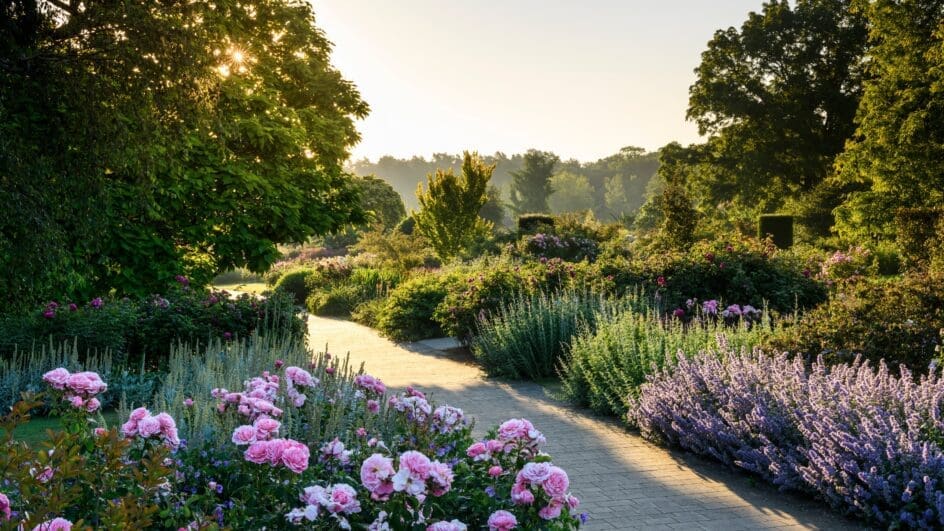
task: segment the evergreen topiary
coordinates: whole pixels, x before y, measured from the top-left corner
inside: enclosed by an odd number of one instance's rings
[[[553,228],[555,224],[555,218],[551,215],[535,213],[530,213],[528,214],[523,214],[518,217],[518,229],[520,234],[533,234],[539,232],[545,228]]]

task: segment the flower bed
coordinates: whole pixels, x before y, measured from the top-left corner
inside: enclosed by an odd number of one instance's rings
[[[38,402],[34,398],[16,405],[0,424],[0,470],[5,470],[0,489],[0,525],[62,529],[91,527],[208,529],[215,525],[243,529],[311,527],[330,529],[342,528],[458,530],[467,528],[512,529],[576,529],[582,522],[577,499],[570,493],[568,475],[541,452],[545,437],[526,419],[510,419],[480,440],[472,439],[470,423],[460,408],[435,404],[418,389],[391,395],[379,379],[351,370],[345,360],[324,352],[312,359],[303,346],[258,339],[255,345],[214,346],[199,356],[183,352],[173,359],[154,411],[141,407],[125,411],[126,422],[118,429],[105,427],[92,401],[107,390],[107,383],[89,372],[71,373],[62,367],[44,375],[53,406],[64,419],[64,431],[51,437],[49,449],[35,450],[13,440],[12,430]],[[228,367],[211,393],[200,386],[220,367]],[[260,372],[232,372],[264,367]]]
[[[944,527],[944,418],[940,415],[944,401],[944,380],[938,372],[915,380],[905,368],[895,377],[883,363],[876,369],[858,361],[829,368],[820,360],[807,371],[801,359],[729,349],[723,343],[719,353],[703,352],[691,359],[681,358],[675,368],[650,376],[639,397],[632,401],[628,420],[638,425],[644,436],[657,439],[747,470],[784,489],[810,492],[838,509],[884,526],[927,529]]]

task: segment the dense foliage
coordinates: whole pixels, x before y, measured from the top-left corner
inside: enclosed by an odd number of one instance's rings
[[[157,2],[43,1],[15,0],[0,7],[4,26],[0,55],[0,200],[14,207],[0,221],[0,291],[4,307],[23,307],[56,297],[88,298],[113,288],[122,293],[141,295],[163,291],[181,273],[202,285],[218,272],[240,266],[261,272],[278,258],[278,242],[298,242],[363,218],[354,192],[340,166],[358,137],[353,121],[368,112],[356,89],[330,65],[331,44],[315,24],[310,4],[288,1]]]
[[[226,293],[193,288],[183,284],[161,295],[130,298],[96,298],[86,302],[51,302],[28,313],[0,317],[0,356],[11,357],[16,350],[28,352],[49,344],[72,343],[81,356],[109,353],[118,367],[136,368],[144,364],[150,369],[163,366],[171,348],[177,343],[205,343],[213,338],[232,339],[249,337],[255,330],[285,329],[298,338],[304,334],[304,325],[295,313],[292,301],[278,292],[262,299],[246,295],[231,297]]]

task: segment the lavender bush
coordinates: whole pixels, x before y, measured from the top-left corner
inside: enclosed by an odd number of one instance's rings
[[[944,527],[944,380],[938,372],[916,379],[905,369],[894,376],[883,363],[876,369],[860,361],[828,368],[820,359],[807,370],[801,359],[767,355],[760,351],[734,350],[720,336],[717,352],[707,351],[690,358],[680,355],[677,367],[649,376],[638,398],[632,399],[628,417],[645,435],[753,472],[783,489],[811,492],[843,511],[889,527],[928,529]]]

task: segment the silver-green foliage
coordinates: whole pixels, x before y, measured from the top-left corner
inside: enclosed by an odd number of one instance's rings
[[[472,340],[471,347],[477,359],[490,375],[518,378],[537,379],[553,376],[558,368],[559,361],[567,353],[572,338],[582,329],[592,329],[599,316],[611,314],[620,309],[640,304],[642,298],[634,296],[618,299],[573,290],[549,294],[518,295],[501,304],[496,310],[479,322],[477,333]]]
[[[76,340],[57,343],[52,342],[35,345],[29,350],[16,350],[11,354],[0,358],[0,410],[7,411],[15,402],[19,401],[23,392],[39,392],[47,389],[42,380],[43,373],[62,366],[71,372],[90,371],[97,372],[108,385],[108,390],[98,397],[105,409],[117,402],[118,397],[125,395],[135,400],[145,400],[150,398],[154,386],[153,378],[143,371],[143,366],[138,370],[121,369],[114,363],[110,352],[97,353],[93,352],[80,356]]]
[[[607,316],[598,322],[595,329],[586,328],[573,340],[571,350],[563,365],[561,375],[565,395],[578,405],[590,407],[596,411],[625,418],[628,398],[637,394],[639,386],[645,382],[646,376],[674,362],[678,355],[693,355],[701,351],[715,347],[719,336],[724,335],[732,349],[749,348],[761,344],[772,333],[772,324],[767,317],[750,325],[745,322],[729,324],[710,319],[696,319],[687,323],[661,315],[656,309],[644,311],[629,310]]]
[[[296,366],[307,370],[321,382],[316,387],[304,391],[308,398],[304,406],[299,409],[283,402],[275,404],[283,411],[279,436],[312,442],[338,437],[343,441],[349,441],[358,427],[364,427],[375,436],[382,437],[395,432],[395,417],[385,407],[378,416],[365,413],[365,400],[355,395],[354,376],[363,372],[363,366],[356,369],[350,366],[346,355],[340,356],[325,352],[313,353],[303,342],[286,335],[271,334],[264,336],[256,334],[243,341],[225,343],[215,341],[201,351],[185,346],[177,348],[171,354],[168,373],[163,379],[152,404],[134,404],[123,401],[120,413],[122,419],[127,418],[132,407],[145,406],[154,412],[166,411],[177,421],[180,437],[192,444],[227,444],[233,431],[241,422],[236,414],[219,414],[216,408],[218,401],[210,395],[213,388],[224,388],[234,392],[243,390],[245,381],[266,371],[284,376],[276,367],[276,360],[281,360],[284,367]],[[184,404],[187,397],[193,401],[192,407]],[[329,367],[334,368],[331,375],[325,370]]]

